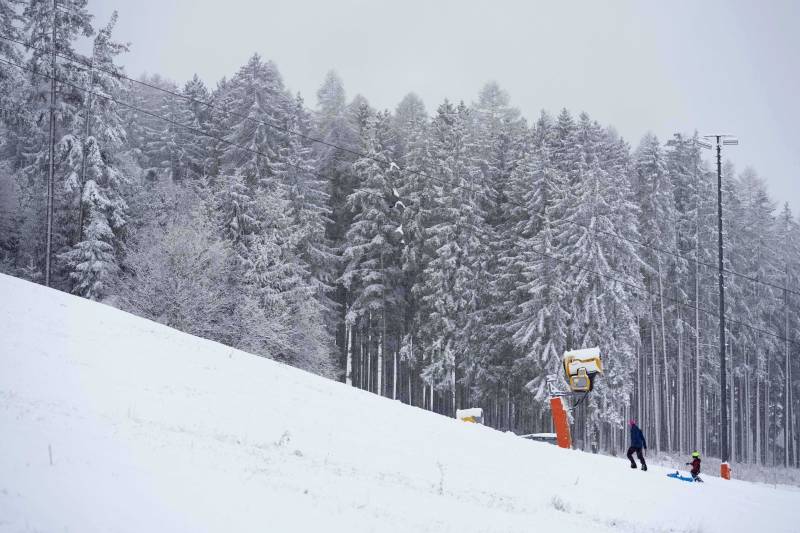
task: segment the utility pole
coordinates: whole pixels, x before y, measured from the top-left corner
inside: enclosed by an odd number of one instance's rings
[[[45,283],[47,287],[51,287],[51,266],[52,244],[53,209],[54,200],[53,196],[54,188],[54,175],[55,115],[56,81],[56,40],[57,18],[57,0],[53,0],[53,13],[51,47],[51,75],[49,125],[49,165],[47,199],[46,248]]]
[[[726,358],[725,314],[723,256],[723,233],[722,210],[722,184],[721,161],[721,151],[720,136],[716,137],[718,187],[717,193],[718,207],[718,273],[719,295],[719,324],[720,332],[719,336],[720,356],[721,411],[721,459],[723,466],[728,460],[728,419],[726,389],[727,385]]]
[[[721,425],[720,437],[721,475],[724,479],[730,479],[730,467],[728,463],[729,456],[728,425],[727,384],[726,358],[725,315],[723,249],[722,193],[722,184],[721,153],[722,145],[738,145],[738,140],[730,135],[717,134],[703,136],[716,141],[718,185],[717,189],[718,225],[718,272],[719,294],[719,320],[720,332],[719,339],[720,361],[720,385],[721,389],[720,398],[721,411],[720,415]],[[700,143],[704,148],[711,148],[710,143]]]

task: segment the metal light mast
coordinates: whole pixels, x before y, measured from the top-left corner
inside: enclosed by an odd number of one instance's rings
[[[717,178],[718,264],[719,303],[719,322],[720,332],[719,336],[720,366],[720,380],[721,394],[720,398],[721,412],[721,440],[720,453],[722,462],[721,469],[721,476],[726,479],[730,479],[728,429],[727,379],[726,356],[725,296],[724,287],[723,244],[722,195],[722,176],[721,153],[722,145],[738,145],[738,141],[733,135],[719,134],[703,136],[708,139],[716,140]],[[712,148],[710,143],[701,142],[701,146],[708,149]]]

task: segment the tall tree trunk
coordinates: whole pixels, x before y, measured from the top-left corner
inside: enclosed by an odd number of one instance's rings
[[[407,375],[408,397],[408,405],[414,405],[414,399],[412,383],[413,379],[412,380],[413,373],[409,361],[406,361]]]
[[[371,351],[372,345],[372,329],[371,314],[372,313],[368,314],[367,335],[366,353],[367,369],[367,390],[373,393],[373,383],[372,360],[372,355]]]
[[[746,449],[747,457],[747,462],[752,462],[754,453],[753,447],[752,406],[751,398],[752,380],[752,373],[748,364],[747,369],[747,373],[745,377],[745,392],[743,404],[746,415],[746,426],[745,436],[747,443]]]
[[[764,423],[765,427],[764,434],[764,444],[765,464],[772,466],[774,458],[770,444],[770,427],[771,423],[770,408],[771,378],[770,369],[771,369],[769,356],[765,360],[766,366],[765,392],[764,411]]]
[[[352,387],[353,381],[353,361],[352,338],[352,326],[349,324],[345,324],[346,334],[346,384]]]
[[[685,449],[683,440],[684,432],[684,422],[686,418],[686,413],[684,413],[684,397],[683,362],[683,328],[680,324],[678,346],[677,377],[677,429],[676,442],[678,451],[682,451]]]
[[[660,257],[657,262],[658,268],[659,296],[660,314],[662,345],[663,371],[663,401],[666,430],[666,442],[665,449],[672,450],[672,433],[671,429],[672,421],[670,404],[669,377],[666,342],[665,327],[665,315],[663,295],[663,281]]]
[[[703,444],[702,426],[701,421],[702,416],[701,389],[701,357],[700,346],[701,332],[700,325],[699,310],[701,305],[700,298],[700,289],[699,281],[700,277],[699,260],[700,239],[699,210],[699,203],[697,203],[696,231],[695,248],[695,353],[695,388],[694,392],[695,404],[695,443],[692,448],[701,447],[705,454],[705,448]]]
[[[789,464],[789,428],[790,406],[790,375],[789,324],[788,292],[784,290],[784,341],[785,346],[784,391],[783,427],[784,439],[784,458],[783,463],[786,468]],[[788,287],[788,261],[787,261],[785,281],[785,286]]]
[[[797,420],[797,411],[795,410],[794,397],[794,389],[789,391],[789,399],[791,400],[792,408],[792,453],[794,457],[794,467],[797,468],[798,451]]]
[[[638,419],[638,423],[644,427],[644,421],[642,417],[643,408],[642,407],[642,398],[644,391],[642,376],[643,374],[643,366],[641,352],[641,331],[639,321],[639,317],[637,317],[637,330],[639,337],[639,341],[636,345],[637,378],[636,397],[636,418]]]
[[[736,432],[736,403],[734,403],[736,383],[733,372],[733,343],[731,342],[728,346],[728,404],[728,454],[732,461],[736,461],[736,444],[735,440]]]
[[[650,335],[651,345],[652,377],[653,413],[656,452],[661,452],[661,440],[660,436],[661,432],[660,421],[662,411],[661,406],[659,392],[660,384],[656,362],[655,337],[657,329],[655,325],[653,306],[653,302],[651,297],[650,302]]]
[[[414,361],[413,336],[414,335],[410,335],[409,340],[410,347],[409,350],[409,355],[406,361],[406,365],[408,372],[408,381],[409,403],[410,405],[414,405],[413,398],[412,375],[413,375],[412,366],[412,361]]]
[[[454,354],[452,373],[451,371],[451,402],[452,414],[454,417],[456,413],[457,403],[457,379],[456,372],[457,364],[456,359]]]
[[[359,335],[359,379],[360,387],[362,390],[366,388],[366,384],[365,379],[366,374],[365,369],[366,365],[364,355],[364,336],[362,330]]]
[[[377,372],[376,389],[376,393],[381,396],[385,395],[384,394],[383,385],[383,374],[384,360],[383,356],[384,344],[384,337],[383,333],[379,333],[377,360],[376,370]]]
[[[85,215],[84,210],[83,195],[86,182],[86,145],[91,134],[91,116],[93,85],[93,67],[96,53],[96,49],[94,46],[89,71],[89,90],[86,95],[87,100],[85,122],[85,133],[82,150],[81,174],[79,196],[79,213],[77,242],[83,241],[83,233],[84,219]]]
[[[755,407],[755,460],[757,464],[763,464],[761,440],[762,439],[761,424],[761,418],[760,397],[761,393],[760,388],[760,369],[759,362],[761,358],[759,356],[757,360],[756,373]]]
[[[646,427],[644,417],[643,418],[644,405],[643,400],[645,392],[644,379],[644,358],[642,355],[641,344],[642,346],[641,337],[640,320],[637,316],[637,330],[639,333],[639,341],[636,346],[637,366],[637,393],[636,416],[641,427]]]
[[[734,346],[732,342],[728,345],[729,360],[728,365],[729,370],[728,375],[728,387],[729,397],[728,401],[729,425],[728,437],[729,447],[729,456],[731,461],[735,461],[737,448],[735,440],[736,412],[735,405],[735,385],[736,383],[734,371]]]
[[[700,298],[700,250],[701,228],[700,177],[695,167],[694,177],[695,181],[695,242],[694,265],[694,289],[695,296],[694,300],[695,312],[694,320],[695,330],[695,362],[694,405],[694,444],[689,448],[700,449],[705,454],[706,449],[703,440],[702,409],[701,366],[701,343],[700,312],[701,303]]]

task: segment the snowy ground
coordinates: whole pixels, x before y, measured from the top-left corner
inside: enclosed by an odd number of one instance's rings
[[[0,531],[153,532],[348,531],[447,532],[581,531],[796,532],[800,491],[710,477],[704,485],[671,480],[659,466],[645,472],[629,469],[625,460],[561,449],[442,417],[206,341],[104,306],[0,275]]]
[[[781,466],[764,466],[737,462],[732,464],[733,476],[737,479],[766,484],[775,487],[780,485],[787,486],[800,490],[800,469],[794,468],[785,468]],[[646,458],[648,464],[675,465],[681,465],[690,460],[689,453],[679,454],[673,452],[656,454],[650,449]],[[718,476],[720,469],[720,458],[705,456],[702,459],[702,467],[706,478],[710,475]]]

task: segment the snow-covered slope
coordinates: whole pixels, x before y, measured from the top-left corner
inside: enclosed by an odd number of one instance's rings
[[[630,470],[624,460],[560,449],[425,412],[161,326],[114,309],[0,275],[0,531],[160,532],[427,531],[444,532],[583,531],[797,532],[800,492],[710,477],[702,486],[667,479],[663,469]]]

